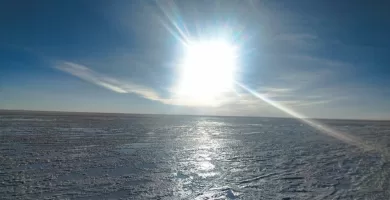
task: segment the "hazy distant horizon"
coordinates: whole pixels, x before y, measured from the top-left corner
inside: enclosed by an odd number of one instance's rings
[[[129,113],[122,112],[124,113],[116,112],[100,112],[78,111],[70,111],[48,110],[27,110],[19,109],[21,110],[13,109],[0,109],[0,114],[17,114],[36,113],[67,114],[72,114],[89,115],[87,114],[96,115],[154,115],[173,116],[206,117],[230,117],[235,118],[233,117],[244,118],[261,118],[284,119],[294,119],[299,121],[299,119],[289,116],[284,117],[266,116],[256,116],[234,115],[217,115],[195,114],[180,114],[158,113],[135,113],[127,112]],[[390,119],[371,119],[351,118],[308,118],[306,119],[323,120],[336,120],[357,121],[390,121]]]

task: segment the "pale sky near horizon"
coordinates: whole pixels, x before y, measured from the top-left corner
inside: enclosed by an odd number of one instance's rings
[[[117,0],[109,1],[78,0],[60,1],[40,0],[34,1],[0,1],[0,109],[21,109],[32,110],[175,114],[192,114],[284,117],[288,115],[237,87],[225,94],[223,100],[217,106],[199,105],[189,101],[179,101],[171,95],[179,78],[178,70],[183,53],[183,37],[199,40],[221,34],[239,48],[235,79],[249,88],[274,101],[309,117],[363,119],[390,119],[390,22],[389,1],[322,1],[316,0],[286,1],[259,1],[255,0],[239,1],[173,1],[169,0],[153,1],[136,0],[132,1]]]

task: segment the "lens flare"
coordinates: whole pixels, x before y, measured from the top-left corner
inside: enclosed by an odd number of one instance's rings
[[[358,138],[346,133],[342,133],[327,126],[313,119],[309,119],[309,118],[297,112],[278,103],[264,96],[257,92],[252,90],[244,85],[238,82],[235,82],[237,85],[257,98],[284,112],[289,115],[320,131],[325,134],[332,137],[342,141],[346,143],[360,147],[366,150],[371,150],[374,148],[373,147],[367,144],[366,144]]]

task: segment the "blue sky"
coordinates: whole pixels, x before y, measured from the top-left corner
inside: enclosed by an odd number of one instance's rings
[[[228,97],[225,103],[216,107],[198,106],[172,101],[170,89],[177,79],[177,63],[183,52],[178,36],[183,29],[186,36],[201,39],[217,32],[223,34],[240,47],[239,66],[236,77],[241,83],[279,103],[310,117],[376,119],[390,119],[390,39],[390,14],[384,1],[315,1],[311,0],[291,1],[140,1],[74,1],[2,1],[0,8],[0,102],[0,109],[16,109],[103,112],[183,114],[237,115],[252,116],[286,116],[285,114],[242,90],[238,89]]]

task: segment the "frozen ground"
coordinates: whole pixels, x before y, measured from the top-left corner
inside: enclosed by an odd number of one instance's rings
[[[390,143],[390,122],[356,121],[325,121],[330,127],[348,132],[364,140],[381,146],[381,152],[367,151],[342,143],[296,121],[291,119],[171,116],[145,115],[62,114],[58,113],[2,113],[0,119],[0,199],[376,199],[381,200],[390,199],[390,165],[385,153]]]

